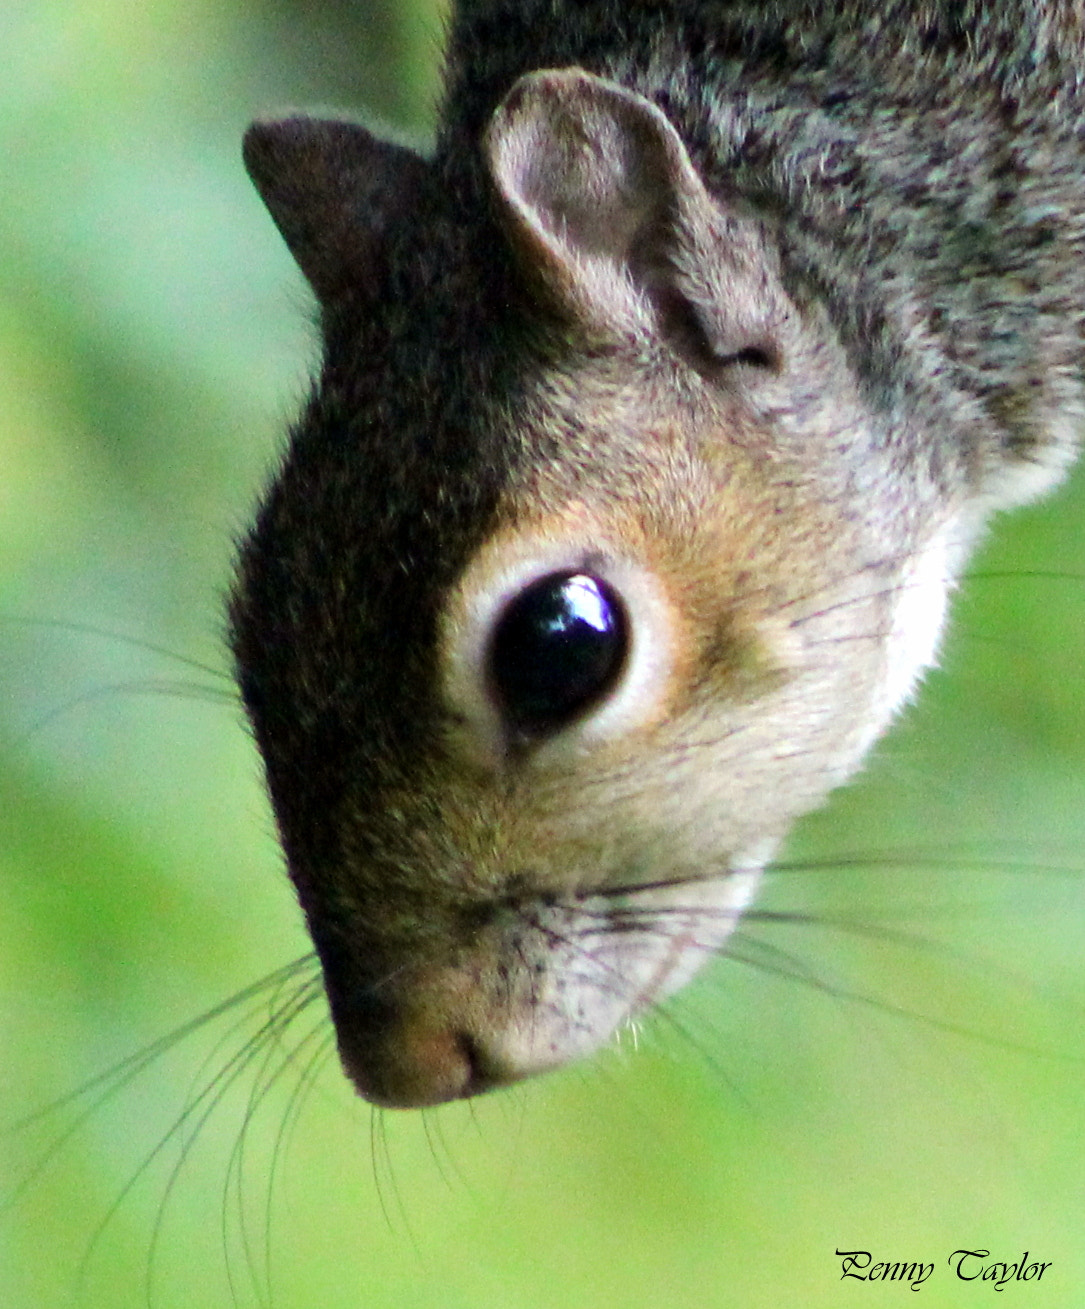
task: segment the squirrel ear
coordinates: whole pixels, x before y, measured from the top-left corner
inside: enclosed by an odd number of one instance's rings
[[[378,139],[360,125],[340,120],[322,120],[302,116],[273,121],[256,121],[244,136],[243,155],[246,168],[296,261],[323,305],[366,287],[384,234],[419,188],[426,166],[425,161],[411,150]]]
[[[532,273],[578,321],[613,332],[654,330],[717,360],[742,356],[766,363],[775,357],[770,320],[787,299],[771,277],[760,238],[752,222],[728,215],[706,190],[677,131],[658,107],[643,96],[607,80],[573,68],[525,74],[514,86],[493,117],[484,141],[489,165],[515,243]]]

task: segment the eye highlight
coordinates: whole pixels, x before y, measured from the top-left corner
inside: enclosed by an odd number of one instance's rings
[[[628,622],[623,604],[614,589],[596,577],[580,573],[555,573],[532,582],[506,606],[494,629],[489,656],[489,679],[506,723],[517,731],[537,736],[558,730],[605,696],[616,683],[624,665],[629,647]]]

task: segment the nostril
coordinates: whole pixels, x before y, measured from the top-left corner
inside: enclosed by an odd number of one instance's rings
[[[398,969],[391,965],[375,969],[376,979],[359,974],[357,967],[340,969],[330,966],[342,961],[332,957],[325,960],[325,980],[343,1068],[363,1099],[387,1107],[427,1106],[472,1096],[516,1080],[521,1075],[514,1060],[510,1063],[502,1036],[504,1013],[479,1003],[477,978],[450,967]]]
[[[340,1055],[345,1070],[362,1097],[384,1107],[423,1107],[475,1095],[508,1081],[476,1036],[433,1013],[405,1011],[384,1003],[378,1006],[367,1004],[345,1013],[341,1006],[335,1014]]]
[[[470,1078],[465,1090],[461,1093],[464,1097],[482,1093],[507,1084],[515,1079],[508,1069],[499,1067],[492,1055],[476,1037],[466,1032],[461,1032],[457,1037],[464,1060],[470,1071]]]

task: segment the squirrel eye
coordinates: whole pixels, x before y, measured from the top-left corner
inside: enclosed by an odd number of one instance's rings
[[[619,676],[628,650],[627,618],[617,594],[603,581],[582,573],[544,576],[523,590],[505,609],[496,626],[490,652],[490,679],[507,722],[516,729],[535,735],[557,730],[606,694]]]

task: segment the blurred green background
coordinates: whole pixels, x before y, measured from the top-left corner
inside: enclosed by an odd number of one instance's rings
[[[7,1],[0,9],[0,1207],[0,1305],[7,1309],[272,1306],[575,1309],[580,1306],[826,1306],[910,1299],[907,1287],[841,1282],[837,1247],[937,1264],[921,1302],[953,1307],[990,1302],[990,1284],[957,1282],[945,1260],[958,1247],[1052,1261],[1042,1283],[1010,1287],[1005,1298],[1036,1306],[1085,1304],[1082,852],[1085,848],[1085,481],[1002,523],[960,594],[943,664],[860,782],[802,828],[760,903],[783,917],[751,919],[735,952],[657,1018],[587,1065],[475,1103],[422,1114],[374,1114],[347,1092],[315,1009],[246,1068],[232,1062],[267,1016],[273,990],[197,1030],[173,1051],[59,1104],[62,1096],[308,949],[274,843],[253,752],[223,677],[221,600],[233,548],[316,357],[308,295],[239,165],[239,136],[251,115],[291,105],[354,107],[424,135],[435,89],[442,6],[381,0]]]

